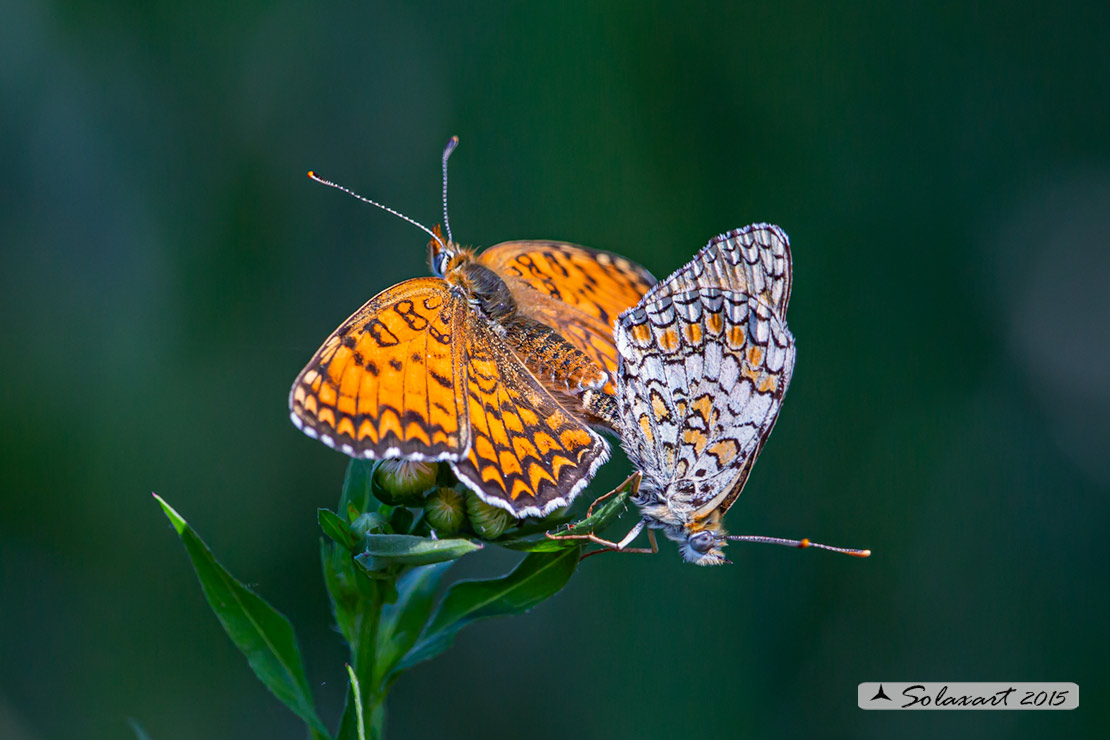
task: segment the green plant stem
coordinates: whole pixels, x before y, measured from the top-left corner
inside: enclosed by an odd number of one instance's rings
[[[377,678],[375,668],[378,657],[376,651],[381,614],[384,604],[383,593],[392,588],[394,584],[368,577],[354,562],[351,553],[341,546],[333,543],[325,543],[325,575],[338,625],[350,648],[349,663],[359,683],[364,722],[363,730],[366,736],[380,740],[384,737],[384,707],[385,695],[381,681]],[[358,738],[358,708],[352,695],[348,693],[347,701],[336,737],[345,740]]]
[[[368,730],[368,736],[369,740],[383,740],[384,738],[386,711],[385,704],[385,694],[375,692],[369,700],[364,702],[365,706],[363,711],[368,711],[369,715]]]
[[[363,706],[364,718],[370,718],[366,727],[368,740],[384,740],[385,696],[384,689],[376,678],[375,666],[377,657],[378,634],[383,603],[380,584],[370,581],[374,596],[365,603],[363,618],[368,622],[358,649],[358,655],[352,654],[352,658],[355,662],[355,671],[363,688]],[[361,574],[356,577],[367,578]]]

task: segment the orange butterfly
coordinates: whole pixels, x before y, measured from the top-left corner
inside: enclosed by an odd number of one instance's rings
[[[433,236],[429,248],[433,277],[406,280],[373,297],[331,335],[294,382],[289,401],[293,423],[314,438],[353,457],[448,461],[458,478],[487,502],[519,516],[542,516],[570,503],[608,458],[610,446],[588,424],[616,427],[615,404],[583,406],[581,395],[588,391],[611,398],[618,359],[611,330],[616,316],[636,303],[656,281],[645,269],[616,255],[559,242],[523,241],[501,243],[478,253],[459,247],[451,237],[444,207],[448,239],[401,215]],[[447,159],[458,140],[452,139],[443,155],[445,193]],[[310,173],[313,179],[351,193]]]

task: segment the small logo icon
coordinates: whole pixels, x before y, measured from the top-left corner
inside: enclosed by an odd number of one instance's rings
[[[877,693],[871,698],[871,701],[882,699],[888,701],[893,701],[890,697],[886,695],[882,683],[880,683]]]

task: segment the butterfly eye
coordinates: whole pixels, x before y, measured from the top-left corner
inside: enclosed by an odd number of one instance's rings
[[[697,552],[704,555],[710,551],[716,544],[716,540],[713,534],[708,531],[701,531],[689,537],[688,542],[689,546]]]
[[[451,257],[451,253],[443,249],[439,249],[432,255],[431,266],[434,274],[440,277],[444,277]]]

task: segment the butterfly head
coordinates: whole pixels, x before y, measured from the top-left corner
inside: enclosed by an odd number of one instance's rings
[[[462,249],[459,245],[452,241],[443,237],[442,227],[437,225],[432,228],[433,238],[428,244],[429,256],[429,263],[433,274],[438,277],[446,278],[458,269],[464,262],[468,262],[472,256],[469,250]]]
[[[719,516],[711,516],[707,520],[690,522],[677,529],[675,538],[679,543],[679,551],[685,561],[701,565],[719,565],[727,562],[722,549],[727,543],[726,534],[721,528]]]
[[[638,501],[644,520],[648,527],[662,530],[667,538],[677,543],[679,551],[685,561],[700,565],[718,565],[727,563],[723,550],[727,543],[727,533],[722,529],[721,513],[715,510],[701,518],[692,518],[689,511],[683,512],[678,511],[667,501],[658,499],[654,501]]]

